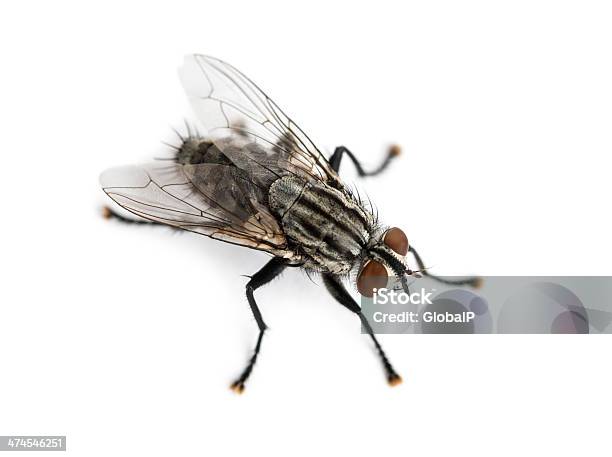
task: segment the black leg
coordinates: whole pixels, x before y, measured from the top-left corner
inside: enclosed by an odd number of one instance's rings
[[[322,275],[324,283],[331,295],[341,304],[351,311],[358,315],[367,332],[372,339],[382,362],[387,377],[388,383],[392,386],[400,384],[402,380],[400,376],[395,371],[374,334],[372,329],[367,319],[363,314],[360,307],[348,292],[340,280],[336,276],[326,273]]]
[[[243,393],[246,381],[249,377],[256,362],[261,346],[264,333],[267,327],[263,320],[261,313],[254,298],[253,294],[256,289],[266,284],[279,275],[287,266],[285,260],[281,258],[275,257],[256,273],[251,278],[246,287],[246,294],[248,302],[259,329],[259,336],[253,354],[246,367],[236,381],[231,384],[231,389],[238,393]]]
[[[482,279],[479,277],[471,277],[463,279],[455,280],[451,280],[447,279],[428,273],[423,262],[421,258],[415,249],[410,245],[409,249],[416,261],[420,272],[423,276],[427,276],[441,283],[451,285],[468,285],[475,288],[479,288],[482,283]]]
[[[372,171],[368,172],[365,171],[358,160],[349,149],[343,146],[339,146],[335,150],[329,161],[331,166],[334,171],[338,172],[340,167],[341,161],[344,153],[346,153],[354,164],[360,176],[373,176],[378,174],[385,170],[392,160],[394,158],[400,155],[400,148],[397,146],[390,147],[387,155],[379,167]]]
[[[174,229],[174,227],[164,224],[152,221],[141,219],[133,219],[122,215],[116,212],[109,207],[105,205],[102,210],[102,216],[107,219],[114,219],[122,223],[134,225],[157,225],[169,227]]]

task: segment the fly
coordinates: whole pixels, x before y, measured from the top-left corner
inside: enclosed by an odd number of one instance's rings
[[[401,382],[358,304],[342,283],[352,277],[360,294],[372,297],[374,287],[385,287],[388,277],[395,277],[408,292],[408,277],[422,274],[450,284],[477,286],[477,278],[452,281],[430,275],[402,229],[380,225],[372,206],[344,184],[337,174],[345,154],[354,164],[360,176],[373,176],[382,172],[400,153],[399,147],[391,147],[381,164],[373,171],[365,171],[353,153],[343,146],[337,147],[328,161],[306,134],[254,83],[231,65],[209,56],[193,55],[187,57],[179,72],[182,83],[200,121],[207,130],[205,137],[189,128],[169,160],[144,165],[109,169],[100,176],[103,191],[119,205],[142,219],[127,218],[106,207],[105,215],[127,223],[164,225],[201,234],[211,238],[269,253],[273,257],[246,283],[246,297],[259,329],[259,335],[251,358],[231,387],[237,394],[242,392],[256,362],[267,327],[254,297],[254,291],[272,280],[288,267],[299,267],[320,275],[327,290],[338,302],[358,316],[374,344],[383,366],[388,383],[393,386]],[[410,251],[420,270],[412,271],[405,262]]]

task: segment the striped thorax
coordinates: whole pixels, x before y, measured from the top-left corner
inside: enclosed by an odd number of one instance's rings
[[[321,182],[311,183],[294,176],[285,176],[275,181],[269,189],[269,204],[272,211],[279,219],[286,235],[306,260],[306,267],[338,274],[348,273],[352,269],[368,243],[374,228],[373,216],[348,194],[342,192]]]

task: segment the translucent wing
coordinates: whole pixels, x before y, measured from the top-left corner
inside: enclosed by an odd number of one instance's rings
[[[191,55],[186,57],[184,63],[179,72],[184,87],[196,113],[212,140],[223,151],[223,139],[239,136],[259,144],[262,148],[275,151],[283,160],[278,162],[279,166],[285,168],[289,165],[305,178],[339,183],[338,176],[311,140],[275,103],[248,78],[232,66],[215,58],[201,55]]]
[[[270,179],[265,175],[254,176],[231,163],[209,163],[187,164],[161,162],[146,165],[116,168],[105,171],[100,178],[101,185],[108,196],[125,209],[143,218],[201,234],[223,241],[265,251],[277,256],[295,258],[294,253],[288,250],[285,237],[277,222],[264,203],[267,199],[267,188],[261,184]]]

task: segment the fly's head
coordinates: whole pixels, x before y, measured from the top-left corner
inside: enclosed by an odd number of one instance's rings
[[[403,231],[397,227],[393,227],[383,232],[381,236],[371,240],[367,248],[361,267],[357,276],[357,289],[364,297],[372,297],[374,293],[374,289],[386,288],[389,275],[395,276],[400,282],[404,290],[408,292],[408,286],[407,277],[417,273],[408,268],[406,264],[406,256],[409,250],[409,245],[407,237]]]

